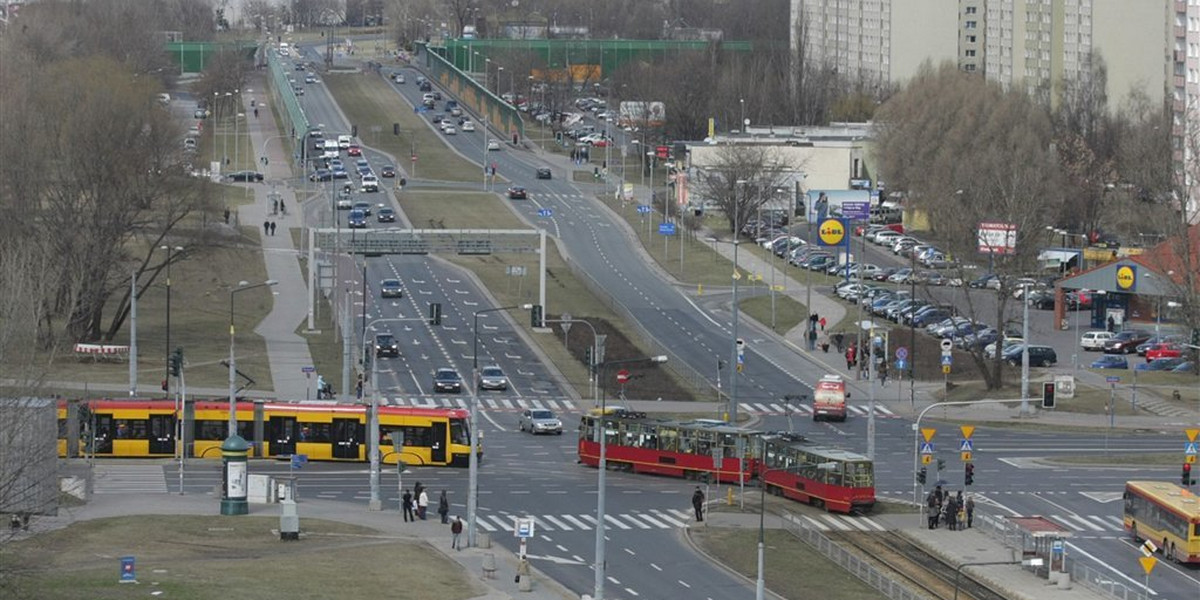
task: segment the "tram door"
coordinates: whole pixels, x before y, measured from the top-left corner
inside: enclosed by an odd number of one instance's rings
[[[447,423],[434,421],[431,428],[432,433],[431,440],[431,462],[435,464],[444,464],[446,460],[447,430]]]
[[[149,419],[149,454],[154,455],[175,455],[175,420],[174,415],[150,414]]]
[[[270,444],[269,451],[270,456],[279,456],[294,455],[296,451],[296,435],[297,421],[295,417],[285,417],[273,416],[268,420],[267,429],[267,438]]]
[[[333,459],[359,459],[360,434],[361,425],[357,419],[334,419],[332,423]]]
[[[114,426],[112,416],[109,414],[98,413],[94,415],[93,422],[95,426],[93,437],[93,446],[90,452],[95,455],[111,455],[113,451]]]

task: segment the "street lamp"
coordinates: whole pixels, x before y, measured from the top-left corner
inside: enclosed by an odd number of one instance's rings
[[[792,465],[794,466],[771,469],[766,469],[759,475],[760,497],[760,518],[757,551],[757,573],[755,595],[755,600],[763,600],[765,592],[764,565],[765,539],[765,496],[766,482],[765,477],[768,473],[794,470],[804,468],[804,465]],[[766,458],[765,439],[760,435],[760,453],[759,460],[765,462]]]
[[[382,510],[382,503],[380,493],[380,451],[379,399],[377,379],[377,357],[371,357],[370,380],[371,389],[368,450],[370,467],[369,479],[370,487],[370,493],[369,510],[374,511]],[[424,320],[420,318],[382,318],[373,320],[363,328],[362,343],[364,361],[367,356],[367,331],[379,323]]]
[[[666,363],[669,358],[665,355],[644,357],[605,362],[600,365],[600,382],[599,386],[601,403],[598,427],[596,427],[596,434],[599,438],[598,489],[596,514],[597,524],[595,536],[594,591],[592,600],[603,600],[606,564],[605,555],[605,497],[606,467],[605,402],[605,383],[608,367],[639,362],[649,362],[659,364]]]
[[[531,304],[495,307],[475,311],[473,317],[473,326],[472,385],[470,414],[469,418],[470,440],[469,465],[469,485],[467,503],[467,521],[468,547],[474,547],[476,543],[477,522],[478,486],[478,461],[477,450],[478,446],[477,417],[479,399],[478,398],[478,337],[479,316],[483,314],[520,308],[527,309],[533,308]]]
[[[267,280],[261,283],[251,284],[245,281],[239,282],[236,287],[230,290],[230,312],[229,324],[230,344],[229,367],[229,437],[237,435],[236,422],[236,392],[235,388],[236,376],[235,336],[234,315],[234,299],[236,293],[260,287],[277,285],[277,280]]]
[[[181,246],[174,246],[164,245],[159,248],[167,251],[166,267],[166,359],[167,363],[164,384],[162,388],[169,399],[170,395],[170,366],[171,344],[170,340],[171,322],[171,270],[172,256],[173,252],[181,252],[185,249]]]

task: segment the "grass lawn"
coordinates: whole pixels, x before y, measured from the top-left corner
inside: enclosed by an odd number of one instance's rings
[[[411,178],[466,182],[479,181],[479,167],[463,158],[444,143],[440,134],[435,132],[422,117],[412,112],[411,107],[380,77],[370,74],[331,74],[325,76],[327,88],[350,122],[357,125],[360,139],[366,144],[389,154],[405,164],[396,165],[409,171]],[[392,135],[393,123],[400,123],[400,136]],[[409,158],[414,152],[419,157],[414,169]],[[382,130],[378,133],[373,132],[372,128],[377,126]]]
[[[774,319],[772,319],[772,302],[771,293],[760,290],[756,296],[743,300],[739,300],[739,307],[745,314],[776,332],[782,335],[805,320],[808,313],[803,304],[796,301],[790,297],[779,293],[775,294],[774,301]]]
[[[457,600],[481,596],[486,590],[459,566],[425,544],[381,536],[369,529],[314,519],[303,519],[301,541],[282,542],[272,530],[278,527],[278,518],[252,517],[144,516],[84,521],[71,527],[0,546],[0,563],[7,574],[3,589],[9,598],[75,599],[86,589],[86,597],[100,600],[161,597],[186,600],[212,600],[235,597],[311,600],[342,597],[352,588],[354,597]],[[117,582],[121,556],[135,556],[139,584],[123,585]]]

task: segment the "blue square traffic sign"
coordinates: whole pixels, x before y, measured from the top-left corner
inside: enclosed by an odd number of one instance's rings
[[[658,230],[661,235],[668,235],[668,236],[676,234],[676,225],[673,223],[660,223]]]

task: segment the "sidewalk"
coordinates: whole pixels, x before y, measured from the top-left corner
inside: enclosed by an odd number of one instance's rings
[[[276,399],[305,399],[310,393],[310,382],[301,369],[313,365],[307,340],[295,332],[308,317],[308,286],[299,265],[297,249],[293,243],[292,229],[303,229],[301,208],[292,189],[281,181],[293,177],[290,167],[291,158],[285,145],[278,140],[276,122],[269,104],[258,102],[255,107],[249,107],[249,95],[242,110],[247,116],[247,127],[254,149],[260,153],[265,146],[268,165],[255,165],[265,174],[264,183],[243,184],[254,190],[255,202],[238,208],[238,222],[256,227],[261,238],[267,278],[279,282],[271,288],[275,295],[272,311],[253,329],[266,343],[273,386]],[[272,191],[279,194],[287,213],[272,215],[272,202],[269,196]],[[250,82],[254,89],[264,90],[255,97],[261,99],[266,92],[266,83],[261,73],[255,73]],[[274,222],[276,226],[275,235],[265,235],[259,225],[265,221]],[[259,112],[258,118],[252,116],[256,107]]]

